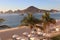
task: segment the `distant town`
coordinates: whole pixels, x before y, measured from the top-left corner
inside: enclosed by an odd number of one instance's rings
[[[4,11],[0,11],[0,13],[4,13],[2,14],[7,13],[29,13],[27,12],[36,13],[42,13],[46,11],[49,12],[60,12],[59,10],[52,9],[50,10],[46,10],[37,8],[33,6],[31,6],[23,10],[18,9],[14,11],[10,10],[3,12]]]

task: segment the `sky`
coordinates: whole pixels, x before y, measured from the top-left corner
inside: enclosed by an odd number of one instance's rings
[[[1,11],[14,10],[20,9],[21,10],[25,9],[30,6],[34,6],[40,9],[47,9],[45,10],[55,9],[60,10],[60,0],[0,0],[0,11]]]

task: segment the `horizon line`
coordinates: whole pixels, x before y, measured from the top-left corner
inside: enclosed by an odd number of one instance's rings
[[[18,8],[14,9],[10,9],[0,10],[1,11],[5,12],[6,11],[13,10],[11,11],[20,10],[24,10],[30,7],[32,6],[30,6],[22,9]],[[46,10],[50,10],[52,9],[48,9],[46,8],[47,9],[41,8],[40,8],[33,6],[34,7],[40,9]],[[60,10],[60,9],[56,9],[52,8],[54,10]]]

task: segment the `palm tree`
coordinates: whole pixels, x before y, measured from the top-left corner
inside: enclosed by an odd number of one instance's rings
[[[31,28],[36,27],[33,25],[38,24],[42,23],[41,22],[40,20],[36,18],[30,13],[25,17],[24,18],[21,22],[22,22],[22,24],[30,25]]]
[[[50,24],[55,24],[56,22],[57,21],[53,18],[51,18],[49,13],[47,12],[45,12],[42,16],[42,20],[41,18],[42,22],[44,31],[46,31],[47,26],[50,26]]]

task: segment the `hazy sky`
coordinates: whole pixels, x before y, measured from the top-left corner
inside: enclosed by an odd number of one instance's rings
[[[1,10],[4,11],[11,9],[12,10],[21,9],[21,10],[26,8],[30,6],[34,6],[41,9],[56,9],[60,10],[60,0],[0,0],[0,12]]]

